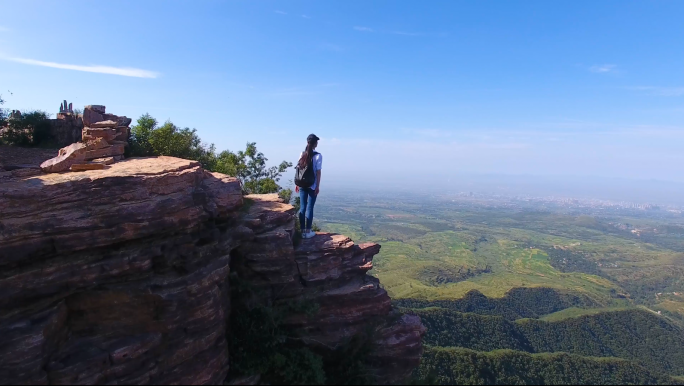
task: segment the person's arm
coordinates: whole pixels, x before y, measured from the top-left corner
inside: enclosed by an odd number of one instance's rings
[[[322,160],[322,156],[319,152],[316,168],[316,176],[317,186],[315,192],[315,193],[317,197],[320,191],[321,180]]]
[[[317,178],[317,186],[315,192],[316,196],[318,195],[320,191],[321,181],[321,170],[319,170],[316,172]]]
[[[300,186],[295,186],[295,192],[298,193],[299,193],[300,188],[298,187]],[[300,154],[300,158],[298,159],[298,163],[299,161],[303,155],[305,153],[301,153],[303,154]]]

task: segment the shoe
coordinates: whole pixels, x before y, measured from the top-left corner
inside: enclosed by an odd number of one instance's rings
[[[309,231],[307,235],[307,238],[313,238],[317,235],[316,232],[312,231]]]

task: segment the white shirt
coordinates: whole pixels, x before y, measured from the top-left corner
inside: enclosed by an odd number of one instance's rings
[[[322,170],[322,156],[320,153],[316,153],[313,158],[314,174],[314,179],[315,177],[314,184],[310,187],[311,191],[316,189],[318,184],[317,177],[317,172]],[[303,151],[298,159],[302,159],[300,158],[306,153],[304,152]]]

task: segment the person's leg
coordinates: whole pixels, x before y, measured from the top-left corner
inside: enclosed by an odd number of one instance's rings
[[[306,216],[307,228],[310,232],[312,228],[314,209],[317,197],[315,196],[315,192],[309,189],[309,200],[306,212]]]
[[[299,189],[300,195],[300,202],[299,219],[300,227],[302,234],[306,234],[306,222],[305,215],[308,202],[308,196],[307,189],[301,188]]]

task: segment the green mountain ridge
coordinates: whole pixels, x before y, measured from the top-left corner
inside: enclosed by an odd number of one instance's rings
[[[655,314],[638,309],[608,312],[571,318],[553,322],[531,319],[511,321],[499,316],[489,316],[470,313],[466,314],[444,309],[432,308],[409,311],[421,317],[424,325],[429,329],[424,342],[432,346],[465,348],[480,351],[489,351],[507,349],[530,353],[556,353],[560,352],[589,357],[614,357],[637,362],[654,371],[671,375],[684,375],[684,335],[678,326]]]
[[[483,315],[500,316],[510,320],[515,320],[525,318],[537,318],[574,307],[589,308],[599,307],[600,305],[586,295],[569,293],[550,288],[540,287],[536,288],[515,288],[506,293],[503,298],[490,298],[476,290],[472,290],[460,299],[427,301],[418,299],[394,299],[394,304],[403,308],[416,309],[434,307],[452,310],[464,313],[475,313]]]
[[[679,385],[684,384],[684,379],[655,374],[645,367],[633,362],[616,358],[602,358],[586,357],[564,353],[554,353],[532,354],[509,350],[499,350],[488,352],[480,352],[462,348],[427,347],[420,367],[416,372],[416,377],[429,384],[482,385],[519,385],[538,384],[566,385],[589,384],[595,385],[638,384]]]

